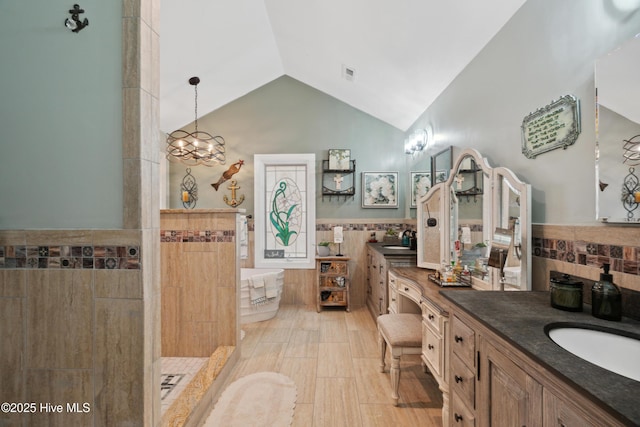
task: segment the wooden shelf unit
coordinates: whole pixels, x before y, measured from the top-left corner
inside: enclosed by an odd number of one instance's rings
[[[316,271],[317,275],[316,286],[317,311],[320,312],[321,307],[332,306],[342,306],[346,308],[346,312],[350,310],[350,282],[349,267],[348,263],[351,258],[343,256],[330,256],[326,257],[316,257]]]

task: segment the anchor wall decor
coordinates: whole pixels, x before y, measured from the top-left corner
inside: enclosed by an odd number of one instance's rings
[[[240,195],[238,199],[236,196],[236,190],[240,189],[241,187],[237,185],[237,180],[231,180],[231,186],[227,187],[231,192],[231,199],[229,199],[227,195],[223,195],[223,199],[226,204],[232,207],[236,207],[240,205],[244,201],[245,195]]]

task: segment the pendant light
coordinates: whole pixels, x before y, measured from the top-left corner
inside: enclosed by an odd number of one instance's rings
[[[191,166],[196,166],[201,164],[207,166],[213,166],[219,164],[225,164],[225,139],[221,136],[213,136],[209,133],[198,129],[197,96],[197,86],[200,82],[199,77],[193,77],[189,79],[189,84],[194,86],[195,98],[195,130],[191,132],[181,129],[175,131],[167,136],[167,151],[166,155],[167,159],[180,161],[182,163]]]

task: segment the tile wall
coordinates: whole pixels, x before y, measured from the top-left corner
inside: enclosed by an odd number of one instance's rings
[[[236,318],[239,298],[236,292],[239,270],[237,262],[236,225],[237,210],[226,209],[202,211],[174,210],[161,210],[161,228],[159,233],[161,253],[162,334],[162,357],[209,357],[220,346],[235,346],[239,335]]]
[[[550,270],[562,271],[595,280],[600,276],[599,263],[605,260],[611,261],[615,282],[623,287],[640,291],[640,278],[638,268],[640,252],[640,227],[603,225],[589,226],[563,226],[542,224],[532,226],[533,263],[532,282],[533,289],[544,290],[548,289]],[[415,220],[398,221],[382,220],[380,222],[355,220],[336,221],[332,220],[318,220],[316,227],[316,241],[331,240],[333,235],[332,230],[334,226],[342,226],[344,230],[344,241],[340,251],[351,258],[352,288],[351,300],[354,307],[366,304],[366,242],[373,231],[377,237],[380,242],[387,229],[392,228],[402,231],[416,226]],[[315,304],[314,290],[315,270],[285,270],[285,284],[282,300],[284,304]],[[252,254],[254,233],[250,231],[250,259],[241,261],[244,268],[253,266]],[[567,248],[573,248],[574,256],[569,255]],[[474,227],[472,233],[480,230]],[[254,231],[250,222],[249,230]],[[598,255],[589,252],[595,250]],[[632,261],[635,253],[636,261]]]
[[[640,226],[609,225],[585,226],[567,226],[540,224],[533,224],[532,229],[533,263],[532,280],[533,289],[546,290],[549,286],[550,271],[554,270],[597,281],[602,271],[599,267],[604,263],[610,263],[615,284],[624,288],[640,292]]]
[[[0,402],[34,402],[39,407],[31,414],[0,413],[0,425],[95,425],[107,425],[112,422],[142,424],[143,395],[142,370],[144,315],[140,231],[114,230],[91,231],[75,230],[71,231],[0,231],[0,313],[4,314],[0,327],[0,340],[2,347],[0,354]],[[62,413],[52,413],[41,409],[40,404],[64,405]],[[68,405],[79,404],[78,411],[68,411]]]

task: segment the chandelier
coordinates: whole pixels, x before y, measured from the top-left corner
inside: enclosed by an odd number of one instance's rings
[[[188,80],[190,85],[194,86],[195,96],[195,129],[192,133],[181,129],[173,132],[167,136],[167,151],[166,158],[170,160],[177,160],[189,166],[196,166],[201,164],[207,166],[213,166],[217,164],[225,164],[225,139],[221,136],[213,136],[207,132],[198,130],[197,97],[197,86],[200,82],[199,77],[193,77]]]

